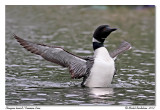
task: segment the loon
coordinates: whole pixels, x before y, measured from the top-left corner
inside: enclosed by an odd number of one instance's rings
[[[109,87],[115,74],[115,63],[114,61],[118,55],[125,51],[130,49],[131,47],[130,43],[123,41],[119,47],[117,49],[110,53],[108,51],[104,46],[104,42],[106,38],[110,35],[110,33],[118,29],[116,28],[112,28],[108,25],[100,25],[95,31],[92,39],[93,45],[94,55],[90,57],[86,56],[78,56],[71,53],[58,46],[51,46],[43,44],[31,42],[23,39],[14,34],[13,35],[13,36],[24,48],[32,53],[39,55],[44,58],[44,59],[53,63],[55,63],[64,67],[68,67],[69,71],[71,75],[71,78],[76,79],[84,78],[81,84],[82,87]]]

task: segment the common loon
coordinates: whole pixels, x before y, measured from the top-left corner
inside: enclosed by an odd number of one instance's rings
[[[68,67],[72,78],[76,79],[83,78],[81,85],[83,87],[87,86],[88,87],[109,87],[111,84],[113,77],[115,73],[115,68],[114,59],[121,53],[125,51],[130,49],[131,47],[130,43],[123,41],[119,47],[117,49],[110,53],[108,51],[104,46],[104,42],[110,33],[118,29],[112,27],[111,29],[109,25],[100,25],[95,31],[93,35],[92,42],[93,42],[94,56],[90,57],[84,56],[85,57],[75,55],[67,51],[60,47],[56,46],[48,46],[48,45],[31,42],[23,39],[14,34],[14,38],[26,49],[32,53],[39,55],[44,58],[44,59],[62,66],[64,67]]]

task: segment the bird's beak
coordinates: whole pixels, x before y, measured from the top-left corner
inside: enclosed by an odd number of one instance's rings
[[[106,27],[106,29],[112,32],[112,31],[116,31],[117,29],[118,28],[114,28]]]
[[[111,31],[116,31],[118,29],[116,28],[111,28]]]

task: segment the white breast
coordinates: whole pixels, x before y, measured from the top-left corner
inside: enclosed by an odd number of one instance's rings
[[[91,87],[106,87],[110,86],[114,73],[115,70],[114,61],[110,56],[106,48],[105,47],[101,47],[97,49],[96,48],[94,55],[94,59],[95,57],[94,63],[91,70],[90,74],[85,83],[86,86]]]

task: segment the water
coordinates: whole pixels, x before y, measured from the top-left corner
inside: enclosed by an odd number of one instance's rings
[[[92,8],[91,6],[6,6],[6,74],[6,93],[5,99],[6,105],[155,105],[155,23],[155,14],[154,8],[138,10],[132,8],[122,7],[114,7],[110,6],[105,9]],[[62,68],[62,67],[44,60],[39,56],[29,53],[19,45],[11,36],[12,32],[27,40],[44,43],[50,45],[57,45],[62,47],[69,51],[81,56],[89,55],[93,55],[92,45],[91,42],[93,31],[98,25],[107,23],[114,27],[119,27],[118,31],[110,35],[110,36],[105,43],[105,47],[111,51],[115,49],[123,40],[125,40],[131,43],[133,47],[132,49],[119,56],[116,61],[117,73],[112,82],[112,86],[109,88],[81,88],[80,85],[82,79],[71,79],[67,68]]]

